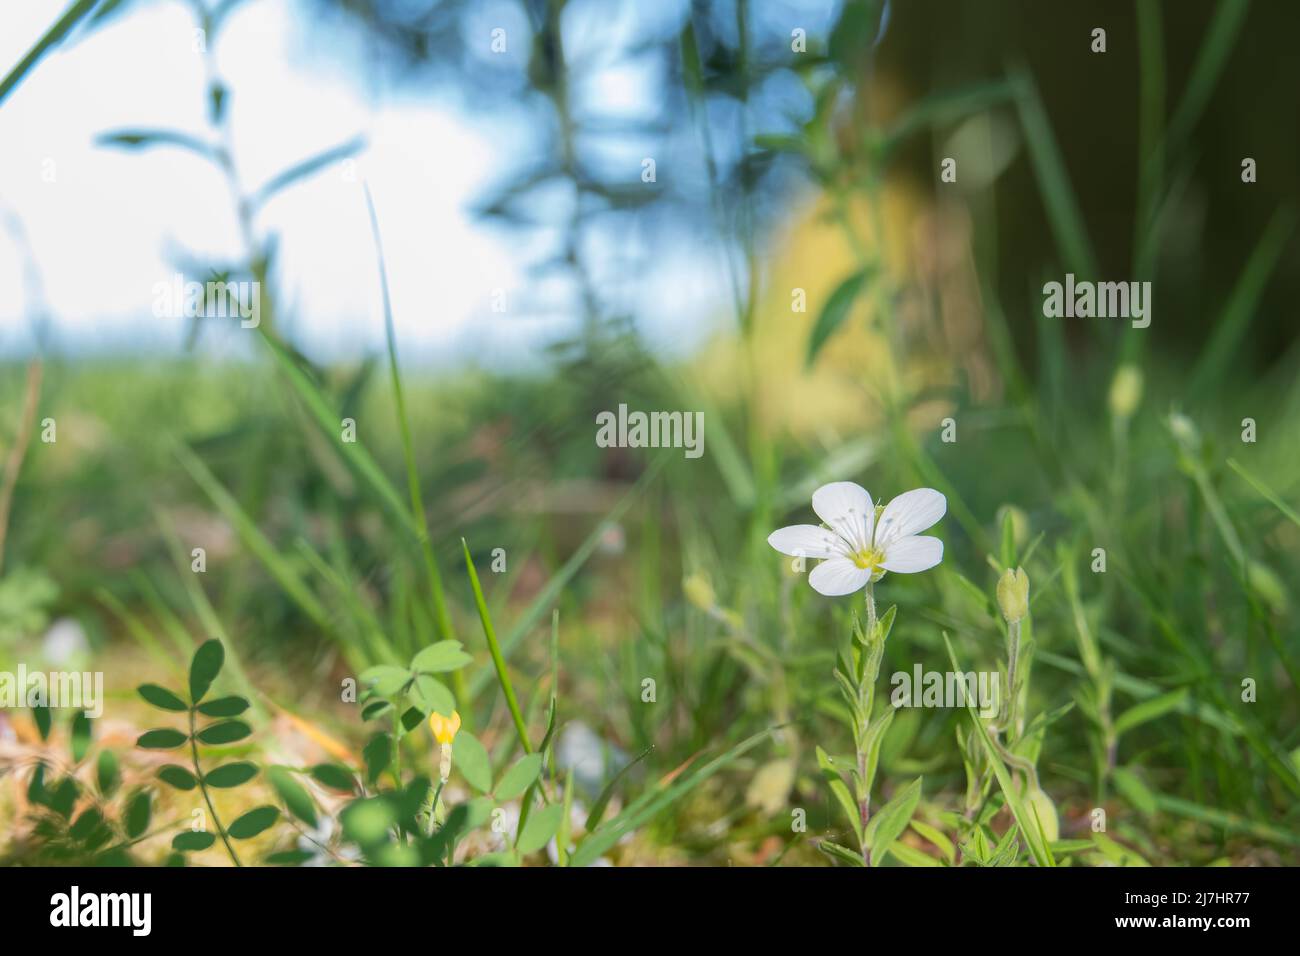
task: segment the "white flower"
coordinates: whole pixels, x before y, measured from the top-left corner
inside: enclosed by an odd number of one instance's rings
[[[943,543],[936,537],[918,535],[941,519],[946,511],[946,497],[935,489],[923,488],[906,492],[893,499],[879,514],[868,492],[854,482],[834,482],[815,490],[811,505],[825,526],[797,525],[779,529],[767,537],[770,546],[790,556],[822,559],[809,576],[811,586],[825,596],[848,595],[883,577],[885,572],[915,573],[937,566],[943,558]]]

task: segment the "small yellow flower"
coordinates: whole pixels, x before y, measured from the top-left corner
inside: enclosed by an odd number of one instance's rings
[[[437,713],[430,713],[429,723],[435,739],[439,744],[446,745],[452,744],[453,740],[461,725],[461,719],[458,712],[454,711],[450,718]]]

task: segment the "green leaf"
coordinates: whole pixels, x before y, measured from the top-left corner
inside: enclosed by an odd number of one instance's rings
[[[366,776],[369,783],[373,784],[390,764],[392,757],[392,747],[391,738],[383,732],[374,734],[363,750],[363,757],[366,767]]]
[[[58,814],[66,819],[70,817],[73,808],[80,793],[76,780],[69,776],[64,778],[49,792],[47,805]]]
[[[77,818],[69,830],[69,834],[75,841],[86,842],[103,823],[103,815],[96,809],[92,807],[83,811]]]
[[[877,811],[868,824],[864,836],[871,849],[870,857],[873,867],[881,862],[893,843],[904,831],[910,823],[921,796],[922,778],[918,777],[902,789],[882,808]]]
[[[435,712],[449,717],[456,708],[456,701],[447,687],[433,677],[426,674],[419,674],[415,679],[408,693],[408,699],[424,713]]]
[[[368,721],[377,719],[393,708],[393,704],[387,700],[377,699],[367,704],[362,711],[362,721]]]
[[[365,850],[383,843],[388,839],[390,828],[395,825],[397,819],[395,810],[390,801],[380,797],[372,797],[353,801],[346,806],[340,814],[340,818],[345,836]]]
[[[523,794],[537,778],[542,768],[542,756],[538,753],[524,756],[506,771],[493,790],[495,797],[500,801],[509,801]]]
[[[279,809],[271,806],[263,806],[254,809],[240,816],[228,827],[227,832],[230,837],[241,840],[249,839],[256,836],[275,824],[280,815]]]
[[[817,319],[809,339],[805,363],[805,368],[810,368],[814,363],[819,352],[829,339],[841,326],[850,315],[852,305],[864,286],[871,273],[870,269],[862,269],[849,276],[833,291]]]
[[[142,835],[147,831],[152,815],[151,797],[148,791],[141,791],[134,795],[127,805],[125,816],[125,831],[128,838],[134,839]]]
[[[82,710],[74,715],[71,726],[70,744],[73,763],[77,765],[81,762],[90,746],[92,735],[92,725],[91,720]]]
[[[891,605],[877,622],[876,630],[878,638],[882,642],[887,640],[892,630],[897,611],[897,605]]]
[[[181,746],[187,742],[189,738],[185,734],[173,729],[162,728],[148,731],[140,736],[137,741],[137,746],[146,749],[173,749]]]
[[[1102,853],[1112,864],[1123,867],[1149,867],[1150,863],[1136,852],[1116,842],[1104,833],[1094,832],[1092,836],[1095,843]]]
[[[97,761],[97,784],[102,795],[108,796],[115,792],[121,781],[118,758],[111,750],[102,750]]]
[[[818,849],[832,858],[846,865],[859,867],[863,866],[863,860],[859,854],[848,848],[827,840],[822,840],[817,843]]]
[[[212,846],[216,839],[215,835],[204,831],[187,831],[176,835],[173,839],[171,844],[173,849],[182,852],[193,852],[205,850]]]
[[[162,146],[169,146],[186,150],[215,163],[220,163],[222,156],[221,148],[189,134],[179,131],[163,129],[127,129],[101,134],[95,140],[96,145],[131,150],[140,150]]]
[[[227,696],[202,703],[197,709],[199,713],[209,717],[232,717],[237,716],[247,710],[250,706],[249,700],[239,696]]]
[[[49,706],[38,706],[31,708],[32,714],[42,741],[47,741],[52,727],[52,715]]]
[[[401,692],[411,678],[410,672],[404,668],[388,665],[379,665],[367,669],[359,675],[360,683],[377,695],[383,697],[391,697]]]
[[[206,642],[198,648],[192,660],[189,681],[190,692],[192,701],[197,704],[202,699],[221,670],[224,663],[224,649],[220,641],[214,639]]]
[[[906,866],[913,867],[943,867],[944,865],[942,861],[931,856],[916,848],[896,840],[891,846],[888,852]]]
[[[955,863],[956,851],[952,841],[939,829],[920,820],[912,819],[911,828],[938,848],[943,854],[945,858],[950,865]]]
[[[1171,692],[1143,701],[1119,715],[1114,724],[1114,732],[1116,736],[1121,736],[1128,731],[1142,724],[1155,719],[1181,706],[1187,697],[1189,688],[1183,687]]]
[[[223,765],[212,770],[204,775],[204,783],[210,787],[225,789],[239,786],[253,778],[258,772],[258,766],[249,762],[241,761]]]
[[[314,765],[310,770],[311,777],[322,785],[331,789],[346,792],[355,792],[357,788],[356,781],[351,771],[341,765],[326,763]]]
[[[49,800],[49,794],[45,784],[46,765],[38,762],[33,771],[27,789],[27,799],[29,803],[40,805],[47,805]]]
[[[1113,779],[1116,787],[1125,798],[1144,816],[1150,818],[1158,811],[1158,805],[1155,796],[1143,781],[1133,771],[1126,767],[1116,767],[1112,773]]]
[[[462,730],[456,736],[453,746],[453,764],[472,787],[482,793],[492,792],[492,776],[489,756],[483,745],[471,734]]]
[[[188,706],[178,695],[167,689],[155,684],[142,684],[137,689],[138,694],[147,702],[153,706],[167,711],[184,712],[188,710]]]
[[[564,810],[561,804],[556,803],[535,810],[531,813],[518,838],[516,845],[517,852],[524,855],[543,849],[554,836],[559,827]]]
[[[411,662],[411,671],[428,674],[452,671],[472,663],[472,657],[464,652],[460,641],[449,640],[436,643],[417,653]]]
[[[263,204],[273,196],[293,184],[314,174],[329,165],[350,157],[365,148],[366,140],[364,136],[358,137],[301,162],[278,174],[257,190],[249,200],[250,207],[255,208]]]
[[[1017,560],[1014,530],[1014,520],[1012,511],[1009,507],[1004,513],[1001,530],[1001,544],[1000,553],[1001,563],[1004,570],[1010,569],[1014,570],[1017,565]]]
[[[159,769],[157,775],[162,781],[175,788],[184,791],[194,790],[198,783],[196,777],[187,769],[178,765],[170,764]]]
[[[242,721],[236,720],[230,720],[210,725],[196,734],[196,739],[201,743],[211,745],[228,744],[245,738],[251,735],[252,731],[249,725]]]
[[[864,742],[865,752],[866,778],[862,781],[863,793],[869,794],[873,785],[878,765],[883,742],[898,710],[892,707],[887,710],[870,725]]]
[[[317,824],[317,817],[315,805],[310,795],[295,778],[291,771],[281,766],[271,766],[267,770],[266,776],[291,814],[314,828]]]
[[[841,807],[853,830],[855,836],[861,844],[863,837],[860,809],[832,758],[819,745],[816,749],[816,756],[824,780]]]

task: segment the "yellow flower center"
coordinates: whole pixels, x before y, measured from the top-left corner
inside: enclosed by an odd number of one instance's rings
[[[876,548],[869,548],[855,552],[850,559],[860,568],[875,571],[879,569],[885,558],[883,550]]]

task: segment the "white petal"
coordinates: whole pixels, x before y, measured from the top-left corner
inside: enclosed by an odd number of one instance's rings
[[[848,552],[848,545],[834,533],[820,526],[808,525],[796,525],[779,529],[771,534],[766,541],[779,552],[792,556],[822,559],[845,556]]]
[[[888,571],[902,573],[914,573],[930,569],[941,562],[943,555],[943,544],[940,539],[929,536],[908,536],[891,542],[885,551],[885,558],[882,565]]]
[[[870,546],[875,508],[869,493],[863,487],[851,482],[834,482],[818,488],[812,496],[813,509],[822,520],[852,546],[852,550],[865,550]]]
[[[835,558],[818,564],[809,575],[809,583],[817,591],[826,596],[840,596],[849,594],[861,589],[867,584],[871,571],[858,567],[856,563],[847,558]]]
[[[876,532],[875,546],[886,548],[890,542],[919,533],[929,528],[946,514],[946,497],[934,489],[922,488],[906,492],[894,498],[882,512]]]

